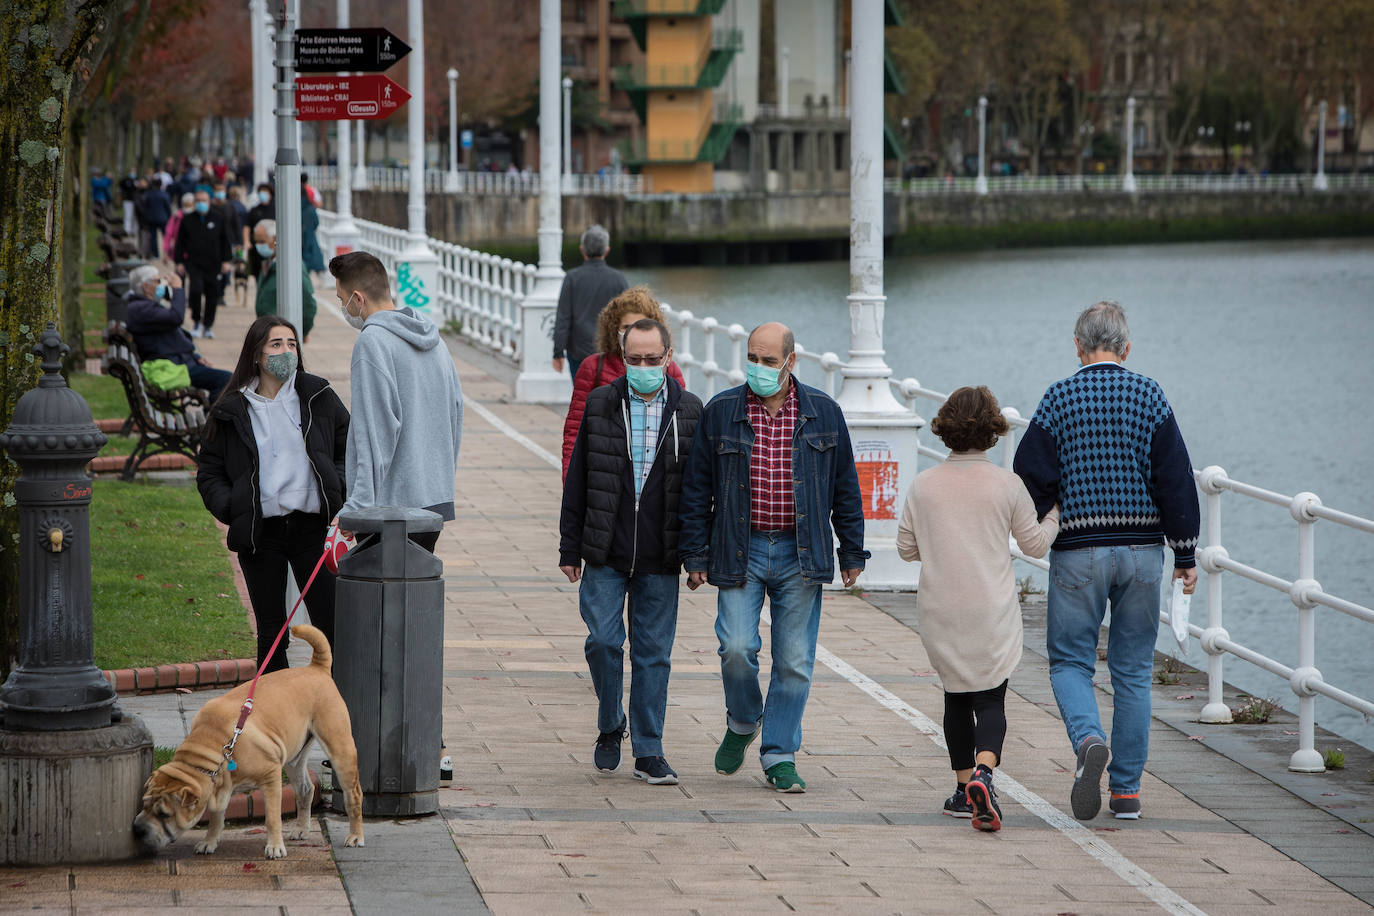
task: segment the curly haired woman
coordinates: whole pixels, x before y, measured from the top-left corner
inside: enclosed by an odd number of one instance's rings
[[[666,319],[659,304],[646,286],[637,286],[626,290],[613,299],[603,308],[598,318],[597,351],[583,360],[574,379],[573,391],[564,427],[562,458],[562,471],[565,479],[582,417],[587,396],[594,389],[622,377],[626,373],[621,342],[624,331],[640,319],[649,318],[667,324]],[[669,363],[667,374],[685,388],[685,381],[676,363]]]
[[[989,461],[986,452],[1009,427],[988,387],[962,387],[950,395],[930,427],[951,451],[946,461],[918,474],[908,492],[895,546],[901,559],[922,562],[917,604],[920,636],[945,690],[944,730],[952,769],[956,770],[957,790],[943,805],[946,815],[972,818],[974,828],[990,832],[1001,828],[1001,814],[993,784],[993,770],[999,763],[1006,730],[1004,703],[1009,676],[1022,655],[1022,623],[1008,544],[1009,533],[1027,556],[1043,558],[1058,534],[1058,506],[1038,521],[1033,501],[1019,477]]]

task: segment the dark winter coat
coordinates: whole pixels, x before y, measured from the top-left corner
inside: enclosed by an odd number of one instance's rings
[[[577,566],[584,562],[629,573],[637,571],[676,575],[679,571],[679,505],[685,467],[702,409],[701,401],[669,376],[667,395],[652,468],[637,502],[625,418],[630,393],[624,376],[593,391],[588,397],[564,487],[561,517],[560,566]]]
[[[563,436],[562,465],[563,475],[566,480],[569,463],[580,426],[588,395],[595,389],[625,375],[625,366],[621,355],[612,353],[594,353],[583,361],[574,379],[573,390],[565,420]],[[670,363],[666,373],[685,388],[685,379],[676,363]]]
[[[204,273],[219,274],[221,264],[232,261],[232,245],[230,220],[213,207],[206,214],[194,213],[184,214],[178,229],[175,253],[177,263],[192,266]]]
[[[197,485],[205,506],[217,520],[229,527],[227,546],[233,551],[254,553],[261,540],[262,510],[260,492],[259,457],[247,400],[239,390],[228,391],[210,412],[214,424],[201,447],[197,465]],[[345,450],[350,414],[326,379],[299,370],[294,379],[301,406],[301,420],[307,455],[317,478],[323,516],[333,519],[345,501]]]

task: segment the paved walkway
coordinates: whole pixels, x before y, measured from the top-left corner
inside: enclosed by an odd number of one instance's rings
[[[1154,726],[1152,764],[1142,787],[1145,817],[1134,823],[1102,818],[1083,826],[1066,814],[1073,760],[1050,695],[1044,660],[1027,651],[1008,698],[1009,737],[999,781],[1006,826],[998,835],[982,835],[938,812],[953,783],[938,732],[942,691],[910,622],[911,596],[887,596],[884,609],[843,592],[826,595],[819,656],[798,766],[810,786],[804,795],[779,795],[767,787],[753,759],[733,778],[716,775],[711,761],[724,721],[713,628],[715,592],[683,590],[665,735],[666,754],[683,779],[679,787],[652,787],[631,778],[629,765],[609,776],[592,769],[596,701],[585,668],[576,590],[557,571],[560,415],[546,408],[507,403],[509,385],[481,369],[482,360],[455,346],[468,404],[458,485],[458,514],[437,545],[446,570],[444,727],[457,778],[441,795],[441,818],[369,822],[364,850],[334,849],[337,867],[323,843],[291,844],[285,861],[262,861],[260,826],[232,828],[213,859],[191,855],[192,836],[153,860],[127,865],[0,872],[0,908],[90,912],[167,907],[285,913],[477,912],[550,914],[567,912],[746,913],[800,910],[853,913],[985,911],[1000,913],[1274,913],[1306,909],[1367,913],[1374,898],[1374,850],[1367,800],[1340,818],[1313,806],[1252,771],[1160,721]],[[352,331],[324,307],[305,355],[308,368],[332,378],[344,397]],[[146,712],[160,743],[178,741],[179,707],[200,696],[126,699],[125,709]],[[205,351],[230,366],[252,309],[228,308]],[[342,818],[329,814],[330,837],[338,843]],[[1216,811],[1197,802],[1220,797]]]

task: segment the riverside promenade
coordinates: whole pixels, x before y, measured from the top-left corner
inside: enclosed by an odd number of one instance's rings
[[[1028,613],[1027,649],[1007,697],[1009,735],[998,783],[1006,827],[989,836],[939,812],[954,783],[940,739],[941,691],[913,624],[914,596],[827,593],[815,676],[797,765],[809,786],[803,795],[780,795],[765,785],[753,754],[736,776],[718,776],[711,761],[725,721],[714,632],[715,589],[682,590],[665,735],[665,753],[682,785],[658,788],[632,779],[630,757],[613,776],[593,770],[596,701],[586,671],[576,589],[556,569],[562,411],[508,402],[509,386],[498,366],[450,340],[467,399],[456,514],[437,544],[446,576],[443,722],[456,773],[435,818],[368,822],[364,849],[342,848],[342,815],[326,812],[328,839],[289,843],[286,860],[265,861],[261,824],[232,824],[214,857],[194,856],[195,830],[156,858],[107,866],[0,870],[0,910],[49,912],[188,911],[300,914],[311,913],[753,913],[803,911],[835,913],[1358,913],[1374,911],[1374,788],[1364,784],[1369,759],[1352,754],[1349,773],[1299,777],[1285,771],[1286,749],[1267,750],[1264,733],[1188,722],[1198,706],[1181,686],[1159,686],[1141,820],[1076,822],[1067,811],[1073,759],[1051,696],[1034,607]],[[333,291],[324,291],[316,328],[304,352],[307,368],[331,379],[347,403],[349,354],[355,334],[327,304]],[[126,697],[125,711],[146,717],[159,744],[177,744],[202,694]],[[232,366],[252,308],[225,307],[205,351],[219,366]],[[1279,724],[1262,727],[1282,746]]]

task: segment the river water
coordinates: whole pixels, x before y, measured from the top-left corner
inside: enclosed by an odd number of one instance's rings
[[[1126,308],[1134,345],[1126,365],[1159,380],[1173,405],[1195,467],[1220,464],[1232,478],[1287,494],[1314,491],[1328,507],[1374,518],[1374,355],[1374,239],[1283,242],[1227,242],[1080,248],[1027,249],[891,258],[885,264],[887,358],[897,377],[916,376],[924,386],[947,392],[962,385],[987,384],[1002,402],[1029,418],[1046,386],[1077,369],[1071,329],[1077,312],[1098,299],[1115,298]],[[648,283],[663,302],[748,328],[769,319],[787,322],[808,350],[848,355],[848,263],[818,262],[751,267],[642,269],[626,271],[631,283]],[[1222,541],[1232,558],[1290,579],[1297,578],[1297,528],[1286,509],[1229,493],[1222,496]],[[1225,625],[1234,639],[1292,667],[1297,666],[1297,613],[1287,595],[1227,574],[1224,589]],[[1374,626],[1321,607],[1317,609],[1317,665],[1328,682],[1365,698],[1374,697]],[[1317,526],[1317,577],[1327,592],[1374,607],[1374,538],[1324,521]],[[1228,655],[1224,676],[1242,689],[1296,709],[1295,697],[1285,681]],[[1319,697],[1318,725],[1374,748],[1374,727],[1348,708]],[[1206,624],[1205,584],[1201,582],[1191,610],[1194,622]],[[1183,660],[1204,668],[1206,657],[1194,640]],[[1171,633],[1161,628],[1160,649],[1179,655]],[[802,378],[819,385],[817,373],[803,369]],[[701,356],[701,336],[696,333],[691,348]]]

